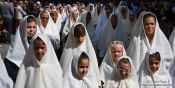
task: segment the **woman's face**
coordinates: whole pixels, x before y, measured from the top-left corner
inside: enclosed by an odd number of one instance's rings
[[[30,22],[27,22],[27,37],[31,37],[29,38],[33,37],[36,32],[37,28],[36,30],[36,22],[34,21]]]
[[[124,63],[122,62],[117,65],[118,72],[118,76],[119,76],[121,80],[126,79],[130,76],[131,72],[131,65],[128,63]]]
[[[154,57],[150,57],[149,60],[149,66],[150,70],[154,73],[159,69],[160,65],[160,61],[158,60]]]
[[[39,39],[37,40],[35,40],[33,44],[33,50],[35,55],[38,61],[39,60],[40,61],[45,54],[47,49],[45,43],[44,44],[43,40]]]
[[[155,32],[156,23],[154,18],[152,16],[148,16],[150,17],[145,18],[144,23],[144,30],[147,36],[149,37],[153,37],[153,36]]]
[[[88,72],[89,66],[89,59],[87,58],[83,59],[80,60],[82,61],[79,61],[77,68],[78,75],[83,78]]]

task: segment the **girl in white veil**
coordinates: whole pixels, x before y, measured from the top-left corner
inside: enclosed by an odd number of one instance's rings
[[[160,52],[156,52],[156,51],[152,49],[148,51],[147,51],[146,55],[141,67],[140,68],[139,73],[138,71],[139,78],[139,82],[140,88],[172,88],[172,83],[170,75],[168,71],[165,66],[164,61],[160,54],[158,53]]]
[[[93,20],[91,13],[87,11],[88,12],[84,12],[81,17],[81,22],[84,23],[84,24],[86,27],[88,33],[91,41],[94,47],[95,45],[95,29],[96,31],[95,25],[92,20]]]
[[[28,50],[25,56],[22,64],[19,71],[17,78],[16,83],[14,88],[62,88],[62,71],[61,67],[59,63],[53,47],[50,40],[47,36],[42,34],[38,34],[33,38]]]
[[[13,88],[13,82],[10,77],[9,77],[7,72],[5,66],[1,57],[1,54],[0,56],[0,88]]]
[[[18,71],[21,64],[28,48],[29,46],[29,42],[30,44],[31,39],[35,34],[40,32],[38,28],[37,30],[36,18],[33,16],[32,15],[24,17],[20,24],[18,29],[15,35],[14,39],[9,48],[7,52],[6,58],[4,60],[5,65],[8,73],[10,77],[11,77],[14,82],[15,82]]]
[[[123,43],[120,41],[119,41],[115,40],[117,41],[112,41],[110,46],[101,64],[100,69],[101,80],[103,81],[105,87],[107,81],[109,78],[112,72],[114,67],[115,67],[115,63],[119,57],[124,56],[122,55],[126,55],[125,49]]]
[[[139,88],[138,80],[135,69],[133,65],[133,63],[130,57],[127,56],[123,56],[117,59],[119,60],[116,63],[116,65],[108,81],[107,82],[107,83],[105,88]]]
[[[169,66],[173,59],[173,55],[171,47],[167,39],[161,30],[160,30],[159,26],[158,21],[153,13],[149,12],[142,12],[139,17],[134,27],[132,36],[131,37],[133,36],[133,38],[127,50],[127,54],[133,59],[134,65],[136,69],[137,73],[145,56],[145,54],[149,49],[153,49],[159,52],[160,52],[161,55],[165,62],[166,68],[169,68]],[[151,26],[148,26],[149,25]]]
[[[61,38],[64,43],[66,42],[66,38],[71,30],[72,26],[77,22],[79,21],[79,12],[77,8],[76,7],[72,7],[70,14],[67,18],[67,19],[62,32],[62,37]]]
[[[124,31],[125,30],[122,30],[119,24],[120,22],[119,23],[119,19],[117,15],[118,14],[111,14],[105,26],[104,27],[102,32],[101,32],[99,40],[97,45],[98,45],[99,52],[99,56],[101,57],[105,57],[104,56],[107,51],[108,47],[109,47],[111,42],[114,40],[119,40],[123,42],[125,47],[128,46],[128,40],[127,36]]]
[[[80,50],[76,52],[72,58],[73,58],[70,65],[69,66],[68,70],[69,70],[66,74],[65,72],[66,76],[63,78],[63,82],[64,88],[98,88],[98,79],[96,79],[96,75],[92,67],[93,67],[91,61],[90,57],[83,51]]]
[[[61,57],[60,63],[62,67],[63,71],[63,78],[65,75],[65,73],[67,73],[69,66],[72,63],[70,63],[72,60],[72,58],[77,51],[80,50],[81,50],[88,54],[89,58],[90,57],[94,72],[96,73],[96,76],[100,84],[99,71],[98,66],[97,59],[94,48],[93,47],[89,38],[88,34],[86,30],[86,28],[82,23],[78,22],[74,24],[71,30],[71,32],[70,32],[65,46]],[[79,40],[78,42],[76,36],[78,35],[82,35],[78,37],[84,37],[84,38],[82,41],[80,38],[80,42]]]
[[[55,49],[59,49],[60,47],[60,34],[59,33],[60,31],[55,24],[52,19],[49,12],[46,10],[42,10],[44,11],[41,11],[37,19],[37,21],[39,28],[41,32],[42,33],[48,36],[50,39]]]

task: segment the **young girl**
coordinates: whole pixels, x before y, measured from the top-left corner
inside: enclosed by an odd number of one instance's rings
[[[94,72],[96,73],[96,77],[98,77],[95,79],[99,80],[100,83],[99,76],[99,72],[97,60],[95,52],[90,40],[87,32],[85,26],[81,23],[78,22],[74,24],[72,28],[70,33],[69,34],[68,39],[67,41],[61,57],[60,63],[62,67],[64,75],[63,73],[63,78],[66,72],[67,73],[68,70],[67,69],[71,63],[72,59],[72,58],[77,51],[80,50],[84,51],[85,52],[89,55],[93,68]]]
[[[68,69],[69,71],[64,78],[63,82],[64,88],[98,88],[98,80],[97,82],[95,75],[96,77],[95,73],[92,68],[92,64],[90,59],[88,55],[85,52],[81,51],[77,51],[74,56],[72,61],[71,64]]]
[[[60,65],[57,59],[57,57],[55,53],[54,49],[48,37],[44,35],[41,34],[34,37],[32,41],[28,50],[25,56],[22,64],[19,71],[17,78],[16,85],[15,83],[15,88],[62,88],[62,70]]]
[[[116,65],[108,81],[107,82],[106,87],[104,88],[139,88],[138,80],[136,75],[136,71],[135,70],[131,59],[129,59],[131,58],[127,56],[123,56],[119,58],[117,63],[116,64]]]
[[[18,71],[24,57],[31,41],[31,38],[37,33],[39,33],[39,30],[37,30],[36,18],[33,16],[32,15],[28,16],[24,17],[24,18],[21,22],[19,27],[15,35],[14,41],[13,39],[11,45],[9,48],[7,52],[6,58],[4,59],[4,63],[6,67],[7,71],[9,75],[12,79],[15,82]]]
[[[101,80],[102,80],[105,85],[110,76],[112,72],[114,67],[115,67],[116,63],[114,63],[118,61],[118,57],[119,58],[124,55],[126,55],[126,54],[123,43],[120,41],[112,41],[109,49],[108,50],[108,51],[105,56],[100,67]]]
[[[172,82],[169,74],[164,64],[164,60],[165,59],[161,58],[160,53],[155,51],[156,50],[150,49],[152,50],[147,51],[144,62],[143,63],[140,70],[138,76],[139,74],[139,80],[140,88],[172,88]]]

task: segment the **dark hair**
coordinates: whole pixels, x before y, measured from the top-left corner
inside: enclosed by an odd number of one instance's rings
[[[155,58],[155,59],[160,61],[161,60],[160,53],[159,52],[155,52],[155,53],[149,55],[149,58]]]
[[[74,30],[74,37],[79,38],[81,36],[85,36],[86,35],[85,31],[85,27],[81,24],[80,24],[76,25],[76,26]]]
[[[27,21],[28,22],[34,22],[32,21],[36,22],[36,18],[33,16],[28,16]]]
[[[79,58],[78,64],[84,59],[88,59],[89,61],[89,59],[88,55],[84,52],[83,51]]]
[[[153,17],[155,22],[156,22],[156,18],[154,14],[150,13],[148,13],[144,15],[143,18],[143,22],[145,22],[146,18],[151,17]]]
[[[128,58],[121,58],[123,59],[119,60],[117,65],[118,67],[118,64],[124,63],[125,64],[129,64],[131,68],[131,65]]]

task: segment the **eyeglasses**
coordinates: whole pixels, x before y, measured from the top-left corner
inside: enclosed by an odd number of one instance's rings
[[[41,17],[41,19],[44,19],[48,20],[50,18],[46,17]]]

